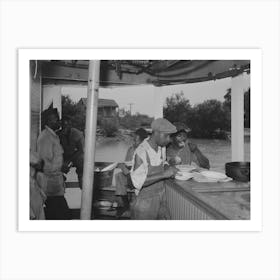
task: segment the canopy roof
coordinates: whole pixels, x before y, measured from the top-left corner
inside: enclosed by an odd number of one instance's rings
[[[157,86],[192,83],[220,79],[228,77],[232,77],[244,72],[250,73],[250,60],[102,60],[100,71],[100,86],[129,85],[152,84]],[[66,83],[64,84],[74,83],[87,84],[88,76],[88,70],[89,60],[49,60],[47,61],[39,61],[42,67],[42,73],[43,83]]]

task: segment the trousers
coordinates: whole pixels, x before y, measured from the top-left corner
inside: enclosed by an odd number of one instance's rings
[[[131,219],[138,220],[166,220],[171,219],[170,212],[167,203],[166,197],[165,186],[162,181],[145,188],[142,188],[132,205]]]
[[[71,218],[71,213],[66,200],[64,196],[49,196],[46,201],[45,204],[45,215],[47,220],[70,220]]]

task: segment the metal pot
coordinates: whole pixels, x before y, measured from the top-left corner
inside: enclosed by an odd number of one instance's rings
[[[250,162],[230,162],[225,164],[225,168],[226,174],[227,176],[232,178],[235,180],[243,182],[246,182],[250,181]]]
[[[94,171],[94,186],[96,186],[96,188],[101,189],[99,188],[110,187],[112,184],[112,182],[114,170],[110,170],[108,171]],[[113,163],[109,162],[95,162],[95,169],[98,168],[98,170],[101,170],[106,167]]]

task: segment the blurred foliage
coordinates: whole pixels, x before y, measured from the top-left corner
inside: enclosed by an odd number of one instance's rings
[[[115,136],[118,131],[119,127],[119,123],[117,118],[102,118],[104,119],[100,120],[100,127],[103,132],[104,135],[108,137],[112,137]]]
[[[192,108],[189,120],[188,125],[191,130],[190,136],[197,138],[224,138],[225,134],[221,131],[226,131],[228,126],[227,119],[225,115],[223,108],[222,102],[213,99],[211,100],[207,100],[200,104],[196,105]]]
[[[197,105],[191,106],[189,100],[185,97],[183,92],[173,94],[172,96],[167,98],[163,110],[164,117],[173,123],[178,122],[184,123],[190,130],[189,136],[197,138],[225,138],[231,127],[231,89],[227,89],[223,102],[214,99],[205,101]],[[111,137],[115,135],[120,127],[122,128],[134,130],[140,127],[149,128],[154,118],[138,113],[132,116],[129,112],[125,112],[123,117],[107,118],[98,119],[98,128],[106,136]],[[77,103],[73,102],[69,96],[62,96],[62,116],[67,115],[71,117],[73,126],[74,127],[84,132],[85,128],[85,119],[86,113],[85,109],[77,105]],[[244,94],[244,124],[245,128],[250,128],[250,87]]]
[[[66,96],[62,95],[62,117],[66,115],[70,117],[72,122],[73,127],[74,127],[84,132],[85,128],[85,122],[86,114],[85,110],[82,110],[67,94]]]
[[[250,87],[244,94],[244,127],[246,128],[250,128]],[[230,129],[231,111],[231,88],[229,88],[226,93],[224,97],[225,101],[223,103],[224,110],[225,110],[227,114],[227,118],[229,122],[229,129]]]
[[[244,97],[244,114],[245,112],[244,119],[244,124],[245,128],[250,128],[250,89],[249,87],[248,91],[245,92]]]
[[[184,121],[183,121],[186,125],[186,120],[190,119],[189,118],[192,112],[192,108],[189,102],[189,100],[184,97],[184,93],[182,91],[179,93],[177,93],[171,96],[166,98],[166,103],[163,109],[163,114],[166,119],[173,123],[178,122],[182,122],[183,119]]]
[[[152,118],[147,115],[137,113],[134,115],[130,115],[130,113],[129,112],[125,112],[125,116],[121,118],[120,119],[120,125],[122,128],[134,130],[141,127],[150,127],[152,122],[154,118]]]
[[[173,123],[178,122],[184,123],[190,130],[189,136],[196,138],[227,138],[227,135],[231,128],[231,89],[227,89],[223,102],[214,99],[208,100],[196,105],[191,106],[189,100],[185,98],[183,92],[173,94],[172,96],[167,98],[163,110],[164,117]],[[245,128],[250,128],[250,89],[244,93],[244,124]]]
[[[66,96],[62,96],[62,116],[66,115],[70,117],[72,122],[73,127],[74,127],[84,132],[85,130],[86,111],[84,106],[79,106],[77,102],[76,104],[68,95]],[[111,137],[115,135],[119,128],[119,125],[118,118],[104,118],[100,119],[100,117],[97,122],[98,127],[101,132],[106,136]]]

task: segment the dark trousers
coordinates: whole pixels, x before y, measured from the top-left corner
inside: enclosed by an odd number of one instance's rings
[[[47,220],[67,220],[71,219],[71,213],[66,200],[64,196],[49,196],[45,202],[46,207],[45,208],[45,215]]]

